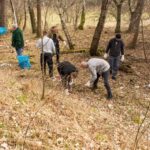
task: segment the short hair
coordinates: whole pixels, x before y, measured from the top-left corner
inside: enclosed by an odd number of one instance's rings
[[[43,35],[46,35],[47,33],[47,31],[45,29],[43,32]]]
[[[15,24],[12,24],[13,29],[14,28],[18,28],[18,27],[17,23],[13,23]]]
[[[121,39],[121,34],[119,33],[117,33],[116,36],[117,39]]]

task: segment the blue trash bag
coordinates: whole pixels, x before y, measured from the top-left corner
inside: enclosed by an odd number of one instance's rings
[[[31,67],[30,60],[29,56],[23,55],[19,56],[17,56],[18,62],[21,69],[30,69]]]
[[[7,28],[5,27],[0,27],[0,35],[3,35],[7,33]]]

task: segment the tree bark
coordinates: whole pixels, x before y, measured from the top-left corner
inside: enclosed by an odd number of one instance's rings
[[[42,23],[41,25],[42,21],[41,10],[41,0],[37,0],[37,37],[41,37],[42,35]]]
[[[0,26],[5,26],[6,24],[6,19],[5,16],[6,18],[5,11],[5,2],[7,1],[3,0],[0,0]]]
[[[136,32],[137,28],[137,24],[139,24],[139,17],[141,17],[141,14],[143,10],[143,6],[145,6],[143,4],[145,0],[138,0],[137,3],[135,10],[131,10],[131,7],[130,10],[131,14],[129,27],[128,28],[128,32],[132,33],[130,32]]]
[[[81,15],[80,25],[78,27],[79,30],[83,30],[84,29],[85,19],[85,0],[83,0],[83,3]]]
[[[136,18],[137,16],[136,21],[134,27],[134,35],[132,40],[130,44],[129,45],[130,48],[135,48],[137,43],[139,33],[140,23],[141,18],[144,7],[145,0],[140,1],[142,0],[138,0],[138,4],[140,4],[140,8],[139,6],[137,11]]]
[[[26,4],[26,0],[24,0],[24,19],[23,32],[25,30],[27,21],[27,17]]]
[[[30,0],[28,0],[28,6],[30,18],[32,30],[32,33],[36,33],[37,29],[37,27],[35,15],[32,3]]]
[[[117,21],[115,31],[115,33],[120,33],[121,31],[121,14],[122,8],[122,4],[119,4],[116,6],[117,10]]]
[[[102,31],[103,31],[104,26],[107,13],[109,2],[109,0],[102,0],[101,12],[100,15],[98,23],[96,28],[95,31],[91,45],[90,50],[90,55],[92,56],[96,56],[97,54],[98,47]]]

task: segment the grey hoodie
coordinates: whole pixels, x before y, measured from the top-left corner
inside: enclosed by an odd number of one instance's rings
[[[94,82],[97,78],[97,74],[102,74],[104,72],[108,71],[110,67],[109,63],[103,59],[96,58],[92,58],[87,62],[88,66],[88,67],[90,71],[92,76],[90,82],[90,83],[92,86]]]

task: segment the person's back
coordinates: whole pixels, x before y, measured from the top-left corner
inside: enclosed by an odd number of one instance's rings
[[[101,73],[107,71],[110,67],[109,63],[103,59],[97,58],[92,58],[88,61],[89,69],[93,69],[91,70],[96,69],[97,73]]]
[[[59,62],[58,68],[62,75],[68,75],[72,73],[73,72],[77,71],[76,67],[74,65],[67,61],[65,61],[60,63]]]
[[[39,39],[36,46],[42,50],[42,46],[43,48],[43,52],[45,53],[49,53],[54,54],[55,52],[55,47],[53,41],[53,40],[46,36],[44,36],[43,39]]]

